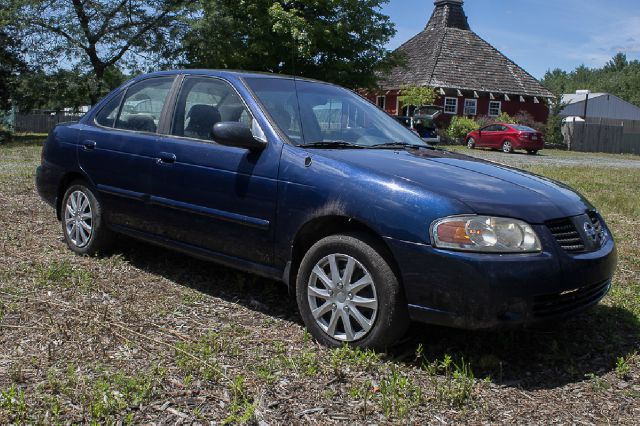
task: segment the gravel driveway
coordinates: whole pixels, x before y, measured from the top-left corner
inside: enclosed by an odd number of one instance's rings
[[[577,166],[624,168],[640,169],[640,156],[636,156],[628,154],[621,155],[617,154],[591,153],[572,152],[556,150],[545,150],[534,156],[519,152],[511,154],[506,154],[502,152],[485,149],[477,149],[471,150],[464,147],[454,146],[443,146],[442,148],[453,151],[519,168],[535,165],[544,166]]]

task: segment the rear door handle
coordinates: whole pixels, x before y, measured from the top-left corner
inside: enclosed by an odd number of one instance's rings
[[[175,154],[171,153],[164,152],[160,152],[158,155],[157,162],[159,164],[172,164],[176,162],[176,158]]]
[[[83,148],[85,150],[94,150],[96,147],[96,142],[91,140],[87,140],[82,142]]]

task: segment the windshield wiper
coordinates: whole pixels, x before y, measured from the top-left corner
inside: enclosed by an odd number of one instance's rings
[[[339,140],[334,140],[332,141],[320,141],[298,145],[299,147],[314,148],[338,148],[359,149],[363,149],[368,147],[360,145],[349,143],[345,141]]]
[[[371,148],[378,149],[402,149],[406,148],[415,149],[425,148],[429,149],[433,149],[433,147],[426,145],[420,145],[403,142],[390,142],[388,143],[378,144],[371,146]]]

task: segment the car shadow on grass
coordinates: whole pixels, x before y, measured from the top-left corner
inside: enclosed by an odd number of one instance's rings
[[[302,324],[303,323],[297,312],[295,300],[289,297],[287,287],[282,283],[219,265],[213,262],[202,260],[177,252],[127,238],[120,237],[114,251],[122,255],[129,263],[139,269],[155,275],[161,276],[179,285],[193,289],[207,295],[240,305],[249,309]]]
[[[545,328],[517,329],[497,331],[469,331],[417,324],[412,325],[406,338],[389,352],[385,358],[417,367],[425,367],[450,355],[455,363],[469,363],[476,378],[482,379],[488,377],[496,384],[528,390],[551,389],[601,376],[614,370],[619,357],[626,358],[639,349],[640,323],[634,314],[625,309],[602,304],[575,317]],[[152,274],[161,276],[177,284],[258,312],[303,325],[294,298],[289,296],[286,286],[277,282],[133,240],[123,239],[116,249],[133,266]]]
[[[415,356],[406,362],[425,364],[436,362],[449,355],[458,363],[465,362],[470,364],[476,378],[489,378],[496,384],[528,390],[551,389],[602,376],[616,369],[619,356],[627,358],[639,350],[640,332],[640,321],[633,313],[623,308],[606,306],[601,304],[568,320],[541,327],[494,331],[469,331],[414,324],[409,332],[408,339],[394,350],[399,353],[417,351],[420,346],[424,352],[418,361]]]

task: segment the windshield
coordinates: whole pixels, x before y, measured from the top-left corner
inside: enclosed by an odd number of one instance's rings
[[[345,89],[324,83],[278,78],[246,78],[246,83],[253,91],[275,123],[295,145],[303,145],[327,143],[338,143],[368,147],[386,144],[406,144],[424,146],[428,145],[397,121],[361,97]]]
[[[530,132],[536,132],[536,130],[527,126],[517,125],[512,126],[512,127],[519,131]]]

